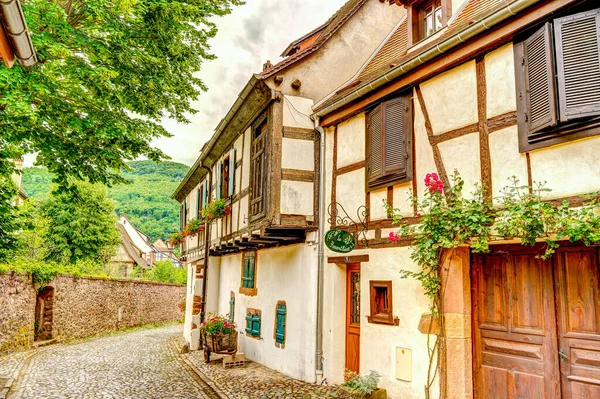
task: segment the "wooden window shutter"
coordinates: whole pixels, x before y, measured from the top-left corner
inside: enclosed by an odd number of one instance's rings
[[[207,199],[208,191],[208,183],[206,180],[202,185],[202,199],[201,208],[204,209],[206,205],[208,198]]]
[[[182,203],[180,206],[179,218],[179,222],[180,230],[184,230],[182,229],[186,226],[184,226],[184,206]]]
[[[230,151],[229,158],[229,175],[228,192],[228,196],[231,197],[233,196],[235,192],[235,188],[234,186],[235,182],[236,160],[236,149],[234,148]]]
[[[560,119],[566,121],[600,114],[600,10],[597,9],[560,18],[554,20],[557,61]]]
[[[247,313],[246,318],[246,327],[245,332],[251,335],[252,335],[252,324],[253,316],[251,313]]]
[[[196,194],[196,218],[199,219],[200,219],[201,201],[201,190],[202,189],[198,188]]]
[[[369,181],[375,180],[381,177],[383,173],[382,166],[382,129],[383,125],[382,120],[382,105],[379,105],[368,114],[368,128],[367,126],[370,153],[369,156]]]
[[[259,314],[255,314],[253,315],[252,316],[252,328],[251,335],[258,337],[260,336],[261,326],[261,315]]]
[[[405,172],[407,163],[406,139],[407,125],[408,119],[406,115],[408,109],[405,96],[383,103],[383,160],[383,176],[392,173]]]
[[[188,212],[187,205],[187,199],[186,197],[186,202],[184,202],[183,215],[184,215],[183,222],[183,227],[184,225],[184,228],[187,223]]]
[[[286,314],[287,312],[285,304],[278,304],[276,311],[276,330],[275,334],[276,342],[281,344],[285,344],[285,334]]]
[[[254,288],[255,286],[255,257],[253,256],[248,258],[248,288]]]
[[[229,312],[229,322],[232,323],[234,322],[235,308],[235,297],[233,294],[230,298],[230,302],[229,303],[230,307]]]
[[[217,183],[216,194],[216,199],[220,199],[222,198],[221,194],[222,188],[222,169],[223,163],[219,162],[216,169],[217,173],[216,179]]]
[[[520,95],[525,97],[525,116],[523,120],[527,127],[528,134],[530,135],[543,129],[557,124],[557,115],[556,88],[554,76],[554,58],[552,46],[552,32],[550,23],[547,23],[526,40],[523,46],[524,56],[522,61],[525,87],[520,88]]]

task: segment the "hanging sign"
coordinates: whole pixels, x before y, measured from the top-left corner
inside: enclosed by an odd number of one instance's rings
[[[335,252],[342,253],[347,253],[352,251],[355,247],[355,240],[354,236],[350,233],[346,231],[338,229],[334,229],[327,232],[325,236],[325,243],[327,247],[331,250]]]

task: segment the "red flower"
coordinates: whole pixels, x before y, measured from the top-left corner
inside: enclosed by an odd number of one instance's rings
[[[398,234],[394,232],[390,232],[389,236],[389,240],[396,244],[397,240],[398,242],[399,236]]]
[[[422,216],[419,212],[418,214],[417,212],[416,217],[421,217]]]
[[[442,193],[444,188],[443,184],[440,180],[438,174],[434,172],[435,173],[428,173],[425,178],[424,180],[425,184],[428,189],[430,193],[439,192],[440,194]]]
[[[227,215],[231,213],[231,208],[228,204],[226,207],[225,205],[224,212]]]

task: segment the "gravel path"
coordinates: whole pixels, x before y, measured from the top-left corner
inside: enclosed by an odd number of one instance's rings
[[[151,398],[164,399],[213,398],[217,397],[208,386],[191,374],[176,352],[181,342],[182,325],[173,325],[164,327],[121,333],[76,344],[56,345],[38,353],[26,360],[17,380],[13,385],[8,395],[8,399],[29,399],[34,398],[57,399],[120,398],[142,399]]]

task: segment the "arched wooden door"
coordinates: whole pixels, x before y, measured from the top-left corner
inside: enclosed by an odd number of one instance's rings
[[[360,264],[347,264],[346,287],[346,348],[345,353],[346,359],[345,364],[345,368],[357,373],[360,371],[360,291]]]

